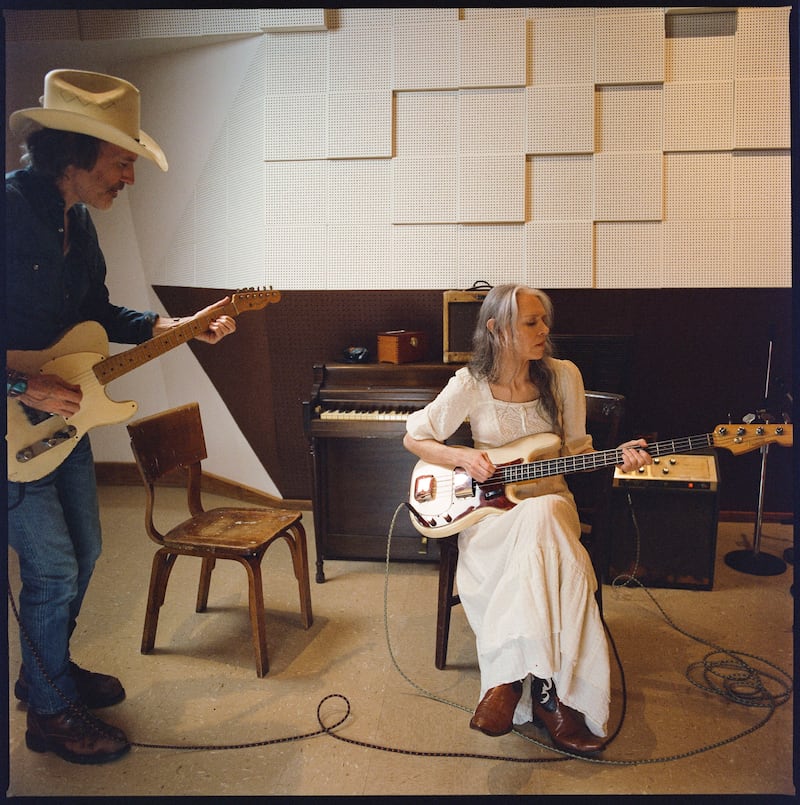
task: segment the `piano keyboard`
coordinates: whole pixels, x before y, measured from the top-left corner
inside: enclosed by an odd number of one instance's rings
[[[366,410],[362,409],[329,409],[320,411],[320,419],[324,420],[381,421],[405,421],[413,410],[381,409]]]

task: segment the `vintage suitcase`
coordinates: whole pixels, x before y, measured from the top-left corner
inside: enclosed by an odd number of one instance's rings
[[[378,345],[378,361],[399,364],[423,360],[427,353],[427,338],[425,333],[421,331],[395,330],[379,333],[377,337]]]

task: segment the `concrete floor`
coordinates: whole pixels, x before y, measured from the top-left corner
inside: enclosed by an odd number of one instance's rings
[[[312,569],[313,626],[307,632],[300,625],[296,587],[284,542],[269,549],[264,562],[271,671],[262,680],[256,676],[250,637],[244,572],[236,562],[217,564],[206,614],[193,612],[199,561],[185,558],[177,562],[162,611],[154,653],[144,656],[139,651],[153,545],[143,532],[143,491],[135,487],[101,488],[105,546],[72,643],[74,659],[84,667],[120,676],[128,693],[122,704],[97,713],[125,730],[135,747],[120,761],[96,767],[78,766],[24,747],[25,711],[9,692],[9,796],[332,795],[712,794],[793,795],[793,698],[775,707],[747,707],[696,687],[687,680],[687,669],[718,647],[735,651],[758,670],[767,689],[778,697],[788,682],[770,666],[793,672],[793,566],[780,576],[756,577],[733,570],[722,561],[727,551],[750,547],[752,524],[720,524],[714,591],[658,589],[604,589],[605,618],[619,653],[627,689],[626,712],[620,734],[596,761],[569,759],[547,748],[548,736],[531,725],[502,738],[489,738],[467,727],[480,687],[473,640],[460,607],[454,610],[447,669],[434,668],[436,568],[429,564],[391,564],[388,579],[388,607],[384,610],[385,567],[382,563],[326,561],[326,584],[313,583],[313,520],[304,512]],[[760,550],[781,556],[792,540],[791,526],[765,523]],[[9,607],[9,681],[13,684],[19,665],[18,629]],[[613,668],[612,727],[618,723],[624,700],[618,667]],[[9,550],[9,573],[14,594],[19,594],[15,554]],[[345,718],[333,735],[321,733],[317,708],[327,726]],[[162,492],[178,512],[183,501],[178,489]],[[206,506],[232,504],[224,498],[207,496]]]

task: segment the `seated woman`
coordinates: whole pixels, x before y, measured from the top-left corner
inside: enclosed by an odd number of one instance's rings
[[[522,486],[524,499],[512,509],[484,518],[460,532],[457,589],[475,637],[481,678],[480,701],[469,726],[494,737],[509,732],[514,724],[543,721],[556,747],[583,755],[604,748],[610,701],[610,672],[607,641],[594,594],[598,585],[588,554],[580,542],[579,515],[563,475],[533,481]],[[592,451],[591,437],[587,435],[583,378],[573,362],[553,358],[549,336],[553,309],[547,294],[523,285],[506,284],[494,287],[483,300],[475,332],[470,366],[459,368],[435,400],[409,417],[403,446],[426,462],[450,468],[461,466],[478,482],[486,481],[496,470],[488,452],[524,436],[550,431],[561,437],[561,456]],[[629,472],[652,462],[642,439],[621,444],[622,469]],[[471,425],[474,447],[443,444],[467,417]]]

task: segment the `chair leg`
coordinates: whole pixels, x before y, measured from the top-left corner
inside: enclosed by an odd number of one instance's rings
[[[294,574],[298,582],[300,601],[301,615],[304,628],[309,629],[313,622],[313,618],[311,598],[306,535],[305,528],[298,522],[287,529],[287,541],[289,545],[293,563]]]
[[[141,653],[146,654],[153,650],[160,609],[164,602],[167,585],[171,571],[177,558],[177,554],[170,553],[167,549],[163,548],[156,552],[153,558],[143,634],[141,646]]]
[[[443,541],[440,546],[439,585],[438,592],[435,667],[440,670],[445,669],[447,653],[454,583],[458,552],[456,546],[451,543]]]
[[[206,612],[212,572],[215,567],[216,559],[213,557],[203,557],[202,563],[195,611],[199,613]]]
[[[246,570],[248,576],[249,604],[252,637],[255,653],[257,673],[259,677],[265,676],[269,669],[266,636],[266,623],[262,583],[261,566],[263,553],[257,556],[245,557],[240,559]]]

